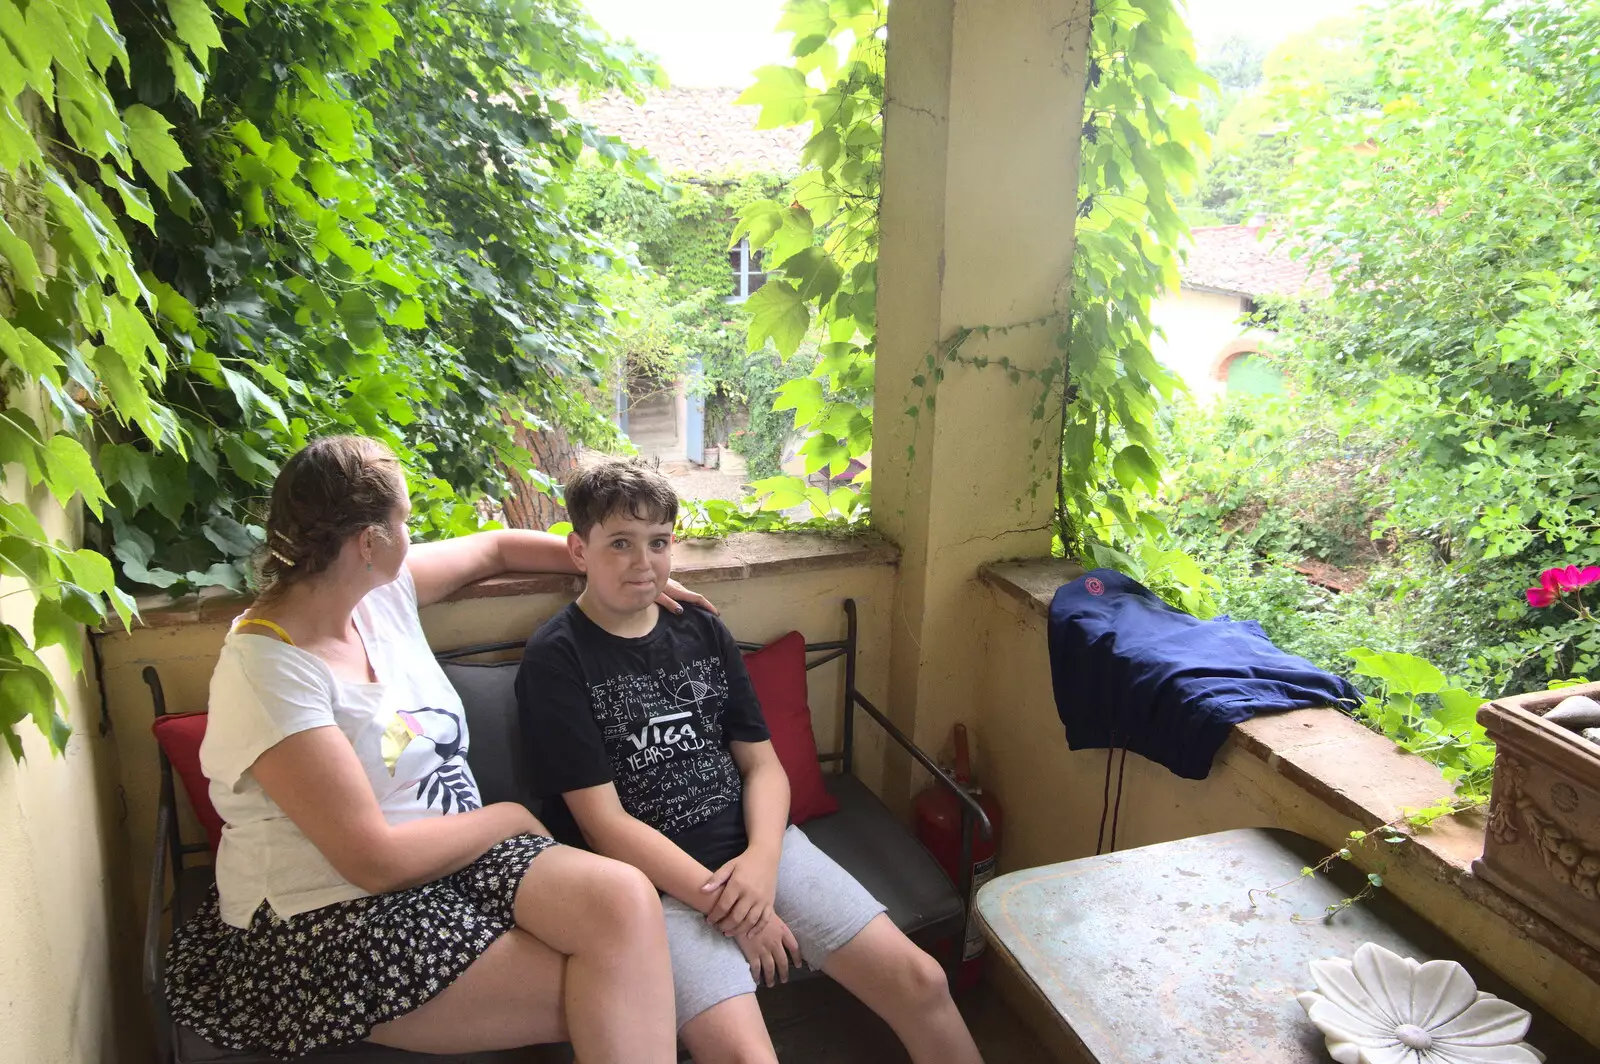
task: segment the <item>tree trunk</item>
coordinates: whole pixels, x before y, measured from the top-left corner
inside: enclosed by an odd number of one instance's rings
[[[512,486],[511,495],[503,501],[505,523],[512,528],[543,530],[569,518],[565,508],[557,503],[555,498],[540,491],[537,485],[507,470]],[[559,426],[538,433],[519,426],[516,431],[516,440],[532,458],[534,467],[557,484],[563,483],[578,466],[578,449]]]

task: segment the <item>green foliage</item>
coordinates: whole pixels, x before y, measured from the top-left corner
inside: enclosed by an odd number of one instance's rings
[[[690,358],[700,359],[708,439],[728,442],[752,461],[752,476],[773,476],[788,432],[788,418],[773,415],[775,388],[789,378],[778,370],[771,348],[749,352],[745,343],[749,317],[744,304],[727,302],[731,292],[728,235],[738,212],[748,204],[778,194],[784,183],[778,175],[680,175],[668,186],[607,166],[581,165],[570,188],[573,206],[589,223],[632,254],[601,285],[620,321],[608,343],[612,368],[630,380],[647,379],[668,382],[685,377]],[[730,422],[741,407],[749,409],[749,427],[734,431]]]
[[[1056,322],[1062,355],[1043,370],[1025,370],[999,358],[992,368],[1035,392],[1036,454],[1047,452],[1046,428],[1057,415],[1052,398],[1065,378],[1068,384],[1058,505],[1061,542],[1084,557],[1095,543],[1131,560],[1161,528],[1140,506],[1160,480],[1161,463],[1152,426],[1159,398],[1171,396],[1179,384],[1151,355],[1150,302],[1158,291],[1177,284],[1176,247],[1186,230],[1172,198],[1192,180],[1206,138],[1197,97],[1209,80],[1197,69],[1187,29],[1168,0],[1098,4],[1093,17],[1078,200],[1080,207],[1071,322]],[[786,198],[751,204],[734,233],[766,251],[782,276],[751,299],[751,349],[770,340],[787,357],[813,329],[822,336],[816,370],[782,389],[780,406],[794,410],[796,429],[806,434],[807,473],[838,473],[872,446],[878,206],[882,165],[884,4],[861,0],[790,0],[779,28],[794,34],[793,65],[765,69],[741,100],[762,106],[762,125],[809,125],[805,170]],[[951,362],[989,368],[989,360],[962,353],[967,339],[994,331],[980,327],[959,331],[930,353],[912,383],[927,393],[905,416],[935,410],[937,388]],[[1204,585],[1186,584],[1193,598]]]
[[[1430,662],[1412,655],[1359,648],[1350,652],[1355,674],[1376,681],[1376,693],[1353,709],[1357,716],[1396,741],[1398,745],[1439,765],[1460,798],[1474,804],[1487,801],[1493,772],[1494,747],[1476,718],[1477,709],[1487,700],[1484,695],[1450,680]]]
[[[1214,134],[1212,159],[1203,169],[1195,191],[1180,201],[1185,218],[1193,225],[1240,224],[1256,216],[1274,216],[1281,207],[1284,186],[1293,176],[1301,133],[1285,120],[1282,98],[1292,96],[1312,108],[1341,113],[1374,106],[1373,67],[1365,52],[1363,22],[1357,17],[1337,17],[1323,21],[1309,31],[1289,37],[1263,57],[1238,41],[1225,42],[1215,55],[1203,58],[1202,67],[1218,80],[1217,92],[1205,95],[1206,129]]]
[[[834,477],[871,449],[879,189],[881,181],[886,7],[884,0],[789,0],[778,29],[793,36],[793,65],[764,67],[738,102],[760,106],[759,128],[809,124],[811,133],[803,152],[804,171],[782,196],[756,201],[743,209],[731,241],[747,238],[752,249],[761,249],[776,275],[749,299],[748,349],[756,353],[770,340],[783,361],[794,357],[815,324],[821,337],[809,376],[785,365],[791,380],[777,392],[774,410],[793,410],[793,428],[806,437],[802,448],[807,476],[825,470]],[[824,493],[795,478],[774,477],[758,484],[763,507],[777,511],[808,503],[819,518],[864,512],[870,498],[870,469],[851,486]]]
[[[1502,558],[1527,571],[1542,557],[1600,547],[1593,500],[1600,494],[1597,388],[1595,282],[1600,245],[1600,194],[1592,177],[1600,161],[1600,144],[1592,135],[1600,118],[1600,9],[1536,1],[1508,6],[1400,4],[1369,25],[1366,49],[1375,67],[1376,109],[1327,113],[1314,98],[1284,97],[1308,154],[1296,175],[1293,221],[1332,272],[1337,290],[1328,308],[1286,316],[1286,326],[1323,370],[1325,385],[1368,400],[1377,414],[1404,420],[1409,441],[1393,465],[1398,479],[1391,525],[1427,534],[1446,557]]]
[[[631,154],[572,119],[550,93],[560,85],[615,89],[652,75],[629,50],[608,44],[573,0],[472,0],[442,8],[416,0],[224,1],[220,15],[199,0],[5,0],[0,9],[0,155],[13,201],[28,203],[44,224],[30,233],[0,225],[12,309],[0,333],[8,389],[3,456],[63,501],[79,494],[98,520],[91,538],[117,562],[124,585],[241,587],[261,534],[253,516],[281,458],[314,434],[353,430],[389,441],[411,471],[417,530],[426,536],[476,527],[475,497],[503,489],[494,461],[525,469],[509,421],[562,420],[581,437],[604,431],[582,391],[600,372],[592,357],[607,327],[591,275],[610,248],[571,216],[561,184],[585,145],[626,164]],[[89,624],[131,607],[104,555],[49,542],[22,507],[6,507],[1,569],[27,580],[41,598],[35,638],[71,643],[64,616]],[[48,676],[18,632],[0,628],[0,728],[19,752],[12,726],[30,714],[58,745],[65,737]],[[48,401],[48,416],[30,417],[21,405],[32,388]],[[36,244],[49,243],[54,268],[42,270]]]
[[[1134,554],[1140,541],[1163,539],[1166,530],[1146,505],[1160,481],[1163,465],[1155,421],[1160,402],[1171,399],[1182,385],[1152,354],[1151,302],[1160,292],[1179,287],[1177,249],[1188,232],[1174,199],[1192,187],[1199,159],[1208,144],[1197,99],[1211,81],[1197,68],[1187,27],[1169,0],[1096,4],[1091,24],[1088,81],[1079,183],[1072,320],[1064,340],[1069,400],[1065,410],[1058,508],[1061,541],[1068,553],[1089,557],[1096,542]]]

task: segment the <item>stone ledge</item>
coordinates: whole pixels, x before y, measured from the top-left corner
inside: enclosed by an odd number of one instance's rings
[[[980,566],[979,580],[1017,600],[1047,620],[1054,592],[1061,586],[1083,575],[1086,570],[1076,560],[1052,558],[993,563]]]
[[[1302,791],[1365,829],[1385,823],[1409,810],[1434,805],[1453,790],[1435,765],[1405,750],[1334,707],[1323,707],[1261,715],[1237,726],[1218,758],[1251,756]],[[1471,872],[1471,862],[1482,855],[1486,824],[1482,812],[1442,818],[1429,827],[1410,831],[1413,841],[1395,850],[1391,859],[1459,892],[1464,898],[1495,915],[1590,978],[1600,982],[1600,954],[1562,931],[1559,927]],[[1083,567],[1066,558],[994,563],[980,568],[979,579],[1046,619],[1056,588],[1083,574]]]
[[[899,549],[875,533],[849,538],[800,533],[738,533],[721,540],[688,540],[676,545],[673,575],[687,584],[699,585],[844,567],[898,564]],[[216,588],[177,598],[150,596],[139,600],[141,627],[154,628],[228,622],[250,605],[254,598]],[[582,579],[572,574],[527,573],[490,578],[464,587],[444,600],[452,602],[536,594],[563,594],[575,596],[582,590]],[[115,618],[105,628],[106,633],[123,630]]]

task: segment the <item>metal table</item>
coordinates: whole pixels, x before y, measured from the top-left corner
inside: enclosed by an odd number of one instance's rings
[[[1532,1004],[1384,890],[1324,922],[1323,909],[1358,890],[1364,880],[1354,869],[1342,865],[1333,875],[1299,880],[1300,870],[1327,855],[1327,848],[1285,830],[1241,829],[1016,872],[992,880],[979,892],[977,908],[985,933],[1003,959],[1012,964],[1052,1009],[1084,1061],[1103,1064],[1327,1064],[1325,1043],[1294,998],[1297,991],[1314,988],[1307,963],[1314,959],[1350,955],[1367,940],[1419,960],[1446,958],[1462,962],[1482,990],[1504,997],[1534,1014],[1528,1042],[1547,1053],[1549,1064],[1595,1064],[1600,1054]],[[1249,891],[1296,883],[1252,908]]]

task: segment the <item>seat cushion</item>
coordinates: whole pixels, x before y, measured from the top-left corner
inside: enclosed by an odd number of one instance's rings
[[[540,802],[533,794],[528,776],[514,684],[520,661],[488,662],[443,662],[441,667],[461,698],[465,709],[470,742],[468,760],[485,804],[506,801],[520,802],[540,816]]]
[[[745,654],[743,659],[770,733],[772,743],[790,783],[790,821],[799,826],[818,816],[828,815],[838,811],[837,802],[826,790],[819,762],[808,697],[805,661],[805,640],[799,632],[793,631],[759,650]]]
[[[963,903],[955,886],[915,837],[867,787],[852,775],[825,776],[827,789],[840,805],[837,813],[811,820],[801,828],[815,845],[835,860],[885,905],[889,916],[905,934],[926,941],[960,934],[964,924]]]
[[[209,715],[204,712],[182,714],[167,714],[156,717],[152,724],[152,731],[173,769],[177,773],[192,808],[206,835],[211,851],[215,854],[220,843],[222,822],[209,797],[209,782],[200,766],[200,747],[205,735]]]

